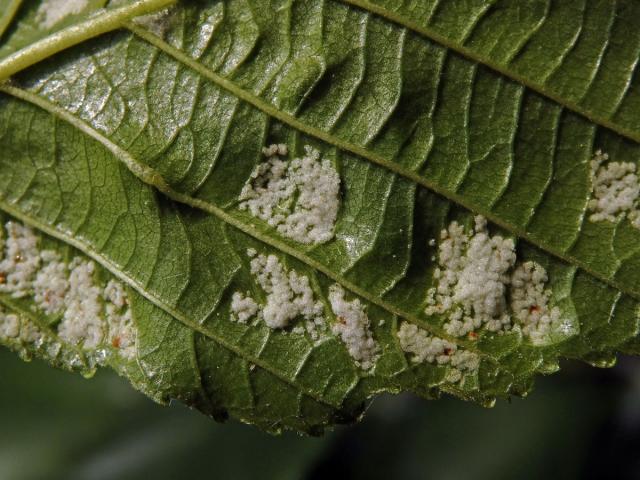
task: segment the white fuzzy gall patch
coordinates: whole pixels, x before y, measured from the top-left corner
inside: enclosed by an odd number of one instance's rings
[[[332,332],[342,340],[351,356],[362,369],[369,370],[374,366],[379,354],[379,347],[372,337],[369,319],[359,298],[348,302],[345,298],[345,291],[340,285],[334,284],[330,288],[328,297],[337,322],[331,326]]]
[[[640,228],[640,213],[638,202],[640,195],[640,186],[635,163],[627,162],[610,162],[608,155],[598,150],[591,161],[591,171],[592,197],[588,204],[588,208],[592,213],[588,218],[594,222],[605,221],[614,222],[627,217],[635,228]]]
[[[30,355],[35,353],[39,356],[50,361],[60,362],[71,368],[80,368],[85,366],[80,356],[75,352],[68,350],[63,352],[63,347],[61,343],[54,338],[51,334],[44,331],[30,319],[24,316],[8,312],[0,306],[0,342],[10,347],[23,353]]]
[[[268,147],[264,147],[262,150],[263,155],[267,157],[284,156],[288,155],[288,149],[287,145],[283,144],[273,144]]]
[[[110,280],[107,284],[104,290],[103,294],[105,299],[112,303],[118,310],[128,305],[128,300],[126,292],[124,288],[120,282],[114,280]]]
[[[292,328],[292,333],[299,335],[303,335],[305,332],[305,327],[301,325],[298,325]]]
[[[41,330],[37,326],[30,322],[23,322],[21,325],[20,340],[24,342],[33,344],[38,347],[44,342],[45,337]]]
[[[558,327],[561,322],[561,313],[558,307],[550,307],[549,303],[552,292],[544,287],[548,279],[546,270],[537,263],[528,261],[517,267],[513,273],[511,281],[511,307],[514,314],[522,326],[524,335],[530,337],[534,342],[542,339]]]
[[[69,289],[65,298],[65,309],[63,318],[58,327],[58,334],[64,340],[74,345],[80,344],[89,349],[95,349],[102,343],[105,332],[105,327],[102,312],[101,289],[96,286],[93,280],[95,266],[93,262],[89,262],[75,258],[69,266]]]
[[[478,328],[500,333],[510,330],[515,322],[522,326],[524,335],[538,341],[560,323],[560,310],[556,307],[550,308],[551,292],[544,287],[548,279],[545,269],[534,261],[518,264],[513,240],[488,234],[486,220],[478,215],[475,220],[475,227],[468,233],[456,222],[452,222],[447,229],[442,231],[438,257],[438,266],[434,272],[434,279],[438,284],[427,292],[427,307],[425,311],[428,315],[445,315],[447,319],[443,329],[450,335],[458,337],[469,335],[474,339]]]
[[[88,6],[88,0],[44,0],[41,4],[36,13],[36,20],[43,28],[48,29],[53,27],[69,15],[76,15],[82,13]]]
[[[135,351],[136,331],[133,322],[132,313],[126,292],[122,284],[114,280],[110,280],[104,290],[103,294],[105,301],[105,309],[108,328],[108,337],[110,345],[114,348],[118,349],[120,355],[131,361],[135,356]]]
[[[426,362],[438,365],[448,365],[452,367],[447,377],[448,382],[456,383],[461,380],[463,375],[475,372],[479,367],[479,358],[476,353],[460,349],[455,344],[429,334],[427,331],[407,322],[402,322],[397,334],[402,350],[411,355],[411,360],[416,363]]]
[[[7,293],[16,298],[21,298],[30,293],[31,285],[41,263],[40,253],[38,247],[38,238],[31,229],[15,222],[7,222],[6,227],[7,238],[4,243],[4,257],[0,263],[0,292]]]
[[[266,302],[260,313],[266,324],[271,328],[277,329],[287,327],[295,318],[300,316],[307,321],[307,331],[314,330],[314,325],[323,324],[324,320],[322,303],[316,300],[310,285],[308,277],[299,274],[293,270],[287,271],[275,255],[260,255],[254,255],[250,262],[251,272],[267,295]]]
[[[306,156],[289,161],[281,159],[287,154],[287,145],[272,145],[263,150],[268,159],[256,167],[240,195],[239,209],[249,211],[252,215],[266,222],[275,228],[282,235],[304,244],[316,244],[326,242],[332,238],[339,206],[340,177],[329,160],[321,161],[319,152],[309,146],[305,147]]]
[[[19,337],[20,333],[20,321],[18,316],[14,314],[7,314],[1,311],[0,316],[0,338],[5,339],[14,339]]]
[[[38,272],[33,283],[34,299],[36,303],[46,314],[51,315],[61,312],[65,306],[65,299],[69,286],[69,272],[66,263],[62,262],[60,257],[56,252],[50,251],[42,251],[41,256],[43,266]]]
[[[133,321],[131,309],[126,309],[120,312],[114,309],[112,305],[107,304],[108,332],[110,345],[114,348],[118,350],[119,355],[128,360],[134,360],[136,351],[135,343],[136,339],[136,330]]]
[[[463,227],[456,222],[452,222],[448,228],[442,231],[438,259],[439,264],[433,275],[439,285],[428,292],[429,305],[426,310],[426,314],[447,314],[449,320],[445,325],[445,329],[450,335],[462,336],[482,327],[498,332],[510,329],[511,323],[506,307],[506,289],[509,282],[509,271],[516,262],[515,246],[512,240],[497,236],[490,236],[486,229],[486,220],[482,217],[476,217],[476,224],[470,235],[466,234]]]
[[[16,314],[8,312],[0,305],[0,340],[12,342],[18,342],[21,344],[31,344],[39,349],[44,343],[46,338],[42,331],[29,320]]]
[[[231,309],[232,315],[232,319],[240,323],[245,324],[247,323],[249,319],[256,316],[259,310],[259,306],[251,297],[240,292],[235,292],[232,297]]]
[[[292,270],[287,270],[275,255],[258,254],[254,249],[247,249],[247,255],[251,258],[250,265],[251,273],[261,288],[266,294],[266,304],[259,305],[248,293],[234,292],[231,301],[231,321],[245,324],[252,318],[264,320],[265,324],[272,329],[283,329],[291,327],[291,332],[298,335],[306,334],[313,340],[317,342],[326,337],[327,329],[322,301],[317,300],[310,283],[309,278]],[[331,332],[344,343],[350,355],[358,366],[364,370],[372,369],[379,356],[379,347],[373,338],[370,327],[370,321],[359,299],[347,301],[343,287],[336,284],[330,287],[328,298],[333,312],[337,320],[331,327]]]
[[[77,257],[66,263],[56,251],[40,249],[38,236],[30,228],[15,222],[7,222],[6,227],[6,238],[0,237],[0,253],[0,291],[21,298],[32,294],[35,306],[44,314],[62,316],[56,328],[60,339],[91,351],[108,342],[123,358],[132,359],[135,353],[135,332],[126,293],[119,282],[112,280],[104,287],[94,277],[95,264]],[[26,332],[35,335],[40,331],[30,322]]]

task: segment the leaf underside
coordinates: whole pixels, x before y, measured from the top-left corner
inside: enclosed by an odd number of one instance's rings
[[[0,272],[0,342],[28,357],[39,356],[57,366],[89,374],[98,366],[111,366],[157,402],[178,399],[219,420],[231,416],[274,432],[287,428],[314,434],[333,424],[356,420],[375,393],[408,391],[430,399],[444,392],[489,406],[496,398],[528,394],[536,374],[557,371],[559,359],[578,359],[597,366],[612,366],[618,353],[636,354],[640,319],[640,232],[630,216],[595,222],[592,212],[594,151],[603,150],[612,161],[637,164],[640,153],[640,87],[636,69],[640,52],[640,32],[634,25],[640,5],[632,1],[513,2],[505,0],[399,2],[394,0],[207,0],[178,3],[151,16],[137,17],[166,7],[169,1],[90,1],[58,18],[45,9],[59,2],[0,1],[0,191],[2,225],[26,225],[38,248],[66,264],[95,266],[91,284],[102,291],[117,283],[127,295],[122,305],[102,292],[96,301],[104,316],[97,346],[65,333],[74,318],[63,310],[45,313],[36,280],[47,261],[43,256],[25,295],[2,286],[12,272]],[[482,237],[473,217],[488,219],[487,238],[512,239],[518,266],[532,262],[547,273],[546,290],[563,323],[540,339],[516,322],[502,331],[481,326],[461,336],[448,329],[449,311],[429,311],[447,229],[460,224],[468,236]],[[286,158],[304,158],[313,150],[339,178],[338,211],[328,239],[301,241],[242,206],[243,193],[265,161],[263,147],[286,144]],[[263,306],[271,300],[253,262],[270,258],[288,275],[305,279],[325,323],[319,339],[297,314],[286,329],[270,327],[268,309],[246,322],[237,321],[236,295],[248,294]],[[345,308],[364,312],[375,348],[371,367],[350,350],[340,327],[344,315],[336,308],[336,291],[342,292]],[[445,350],[473,359],[473,367],[460,367],[453,359],[420,361],[403,341],[402,330],[446,342]],[[135,332],[129,352],[113,322],[127,316]]]

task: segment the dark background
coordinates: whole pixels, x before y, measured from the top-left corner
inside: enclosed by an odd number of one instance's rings
[[[449,398],[427,402],[410,396],[383,396],[374,402],[362,424],[338,428],[321,438],[307,438],[288,433],[276,438],[236,422],[218,424],[177,404],[167,408],[155,405],[114,374],[104,371],[91,380],[52,369],[37,360],[27,365],[10,352],[0,348],[0,480],[53,479],[183,479],[187,478],[236,479],[457,479],[507,479],[640,478],[640,360],[622,359],[614,369],[601,370],[572,363],[563,365],[561,373],[539,379],[532,395],[525,400],[499,401],[494,409],[486,409]]]

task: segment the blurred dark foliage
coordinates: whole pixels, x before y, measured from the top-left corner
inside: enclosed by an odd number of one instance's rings
[[[362,424],[338,428],[321,438],[307,438],[288,433],[276,438],[236,422],[219,425],[178,404],[163,409],[132,390],[124,380],[102,371],[91,381],[51,369],[38,361],[27,365],[9,352],[0,349],[0,480],[62,479],[234,479],[439,479],[623,479],[640,478],[640,360],[622,359],[614,370],[599,370],[568,362],[559,374],[539,379],[535,392],[526,400],[501,401],[491,410],[448,398],[429,402],[406,396],[383,396],[372,404]]]

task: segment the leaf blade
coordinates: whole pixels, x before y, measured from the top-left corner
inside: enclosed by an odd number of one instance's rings
[[[288,39],[287,25],[304,24],[319,14],[343,18],[343,26],[363,15],[331,1],[308,13],[297,4],[276,12],[259,3],[230,2],[228,13],[250,19],[240,41],[210,43],[218,35],[225,39],[240,28],[215,1],[207,7],[186,6],[158,37],[135,25],[128,26],[137,36],[119,32],[93,42],[110,45],[96,54],[81,47],[59,55],[65,66],[37,67],[17,77],[26,89],[3,85],[3,91],[42,108],[81,132],[79,143],[97,141],[141,179],[173,199],[205,211],[249,237],[233,235],[241,246],[256,239],[286,255],[297,268],[319,278],[318,290],[326,289],[330,278],[370,302],[366,306],[393,324],[388,345],[397,342],[398,316],[478,353],[484,358],[480,374],[457,386],[430,372],[423,387],[406,365],[387,377],[360,378],[356,384],[315,377],[307,387],[297,373],[306,369],[306,360],[285,364],[275,354],[259,366],[292,386],[332,400],[332,407],[359,402],[376,390],[410,388],[426,395],[438,389],[481,400],[510,392],[526,393],[533,372],[555,370],[559,356],[579,357],[594,363],[611,359],[611,350],[633,341],[639,325],[634,313],[638,283],[633,281],[633,254],[623,250],[636,233],[627,229],[622,240],[602,226],[584,223],[588,197],[586,166],[594,138],[633,156],[634,148],[549,101],[419,37],[366,14],[354,57],[335,52],[308,53],[326,42],[319,29]],[[551,273],[553,287],[569,323],[563,335],[546,346],[527,343],[518,329],[502,336],[483,335],[479,342],[448,337],[441,322],[423,312],[436,254],[426,244],[452,221],[469,224],[471,213],[486,213],[494,231],[519,238],[518,256],[536,261]],[[216,282],[214,271],[229,279],[243,268],[227,270],[220,258],[215,269],[202,268],[198,276],[211,282],[210,302],[198,306],[185,282],[169,284],[159,278],[186,277],[198,269],[208,239],[224,239],[223,228],[214,227],[196,243],[189,240],[199,222],[197,214],[174,215],[172,203],[159,201],[158,211],[140,209],[152,250],[165,256],[152,258],[151,273],[144,264],[144,252],[135,250],[137,230],[129,235],[118,234],[119,226],[136,226],[130,218],[76,244],[86,251],[94,245],[110,254],[95,254],[116,273],[120,272],[140,293],[192,330],[212,337],[202,322],[216,308],[230,282]],[[317,148],[339,168],[344,188],[344,209],[336,226],[336,242],[304,248],[238,210],[238,194],[259,158],[261,148],[272,141],[288,143],[295,153],[305,144]],[[33,222],[41,214],[33,209],[51,192],[32,195],[30,182],[2,208]],[[227,340],[234,328],[227,326],[212,339],[252,362],[265,352],[248,353],[238,338]],[[94,218],[76,206],[62,224],[85,218],[75,229],[99,229],[108,211]],[[603,297],[599,320],[590,321],[590,313],[573,307],[594,292]],[[339,92],[323,82],[326,74],[335,77],[345,68],[356,77]],[[50,233],[73,243],[74,238],[61,231],[55,216],[37,222]],[[601,260],[593,242],[610,243],[611,259]],[[137,188],[121,190],[114,198],[139,199]],[[196,36],[206,32],[205,44],[193,42],[184,25],[192,26]],[[558,203],[571,205],[571,221],[559,215]],[[111,246],[118,242],[132,245],[125,257]],[[163,251],[159,246],[185,243],[188,250]],[[298,346],[288,339],[273,350],[278,353]],[[483,9],[474,18],[477,25],[490,9]],[[425,95],[426,101],[413,105],[413,95]],[[327,385],[344,385],[329,396]],[[543,146],[531,156],[528,150],[538,142]],[[318,364],[309,371],[332,373]],[[340,97],[333,106],[326,90]],[[398,70],[417,79],[405,82]],[[366,194],[375,195],[379,202],[366,202]],[[171,265],[191,267],[171,273]],[[27,139],[15,138],[15,144],[30,145]],[[110,164],[110,156],[101,152],[99,159]],[[227,255],[238,261],[243,251]],[[608,299],[618,289],[623,298]],[[593,276],[591,283],[574,280]],[[174,232],[163,242],[162,232]],[[192,382],[186,391],[201,388]],[[571,194],[562,197],[568,183]],[[375,329],[383,338],[387,329]],[[134,80],[142,70],[143,82]]]

